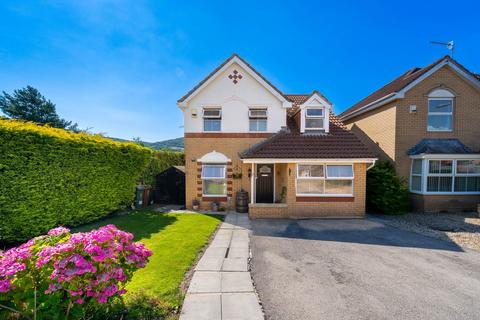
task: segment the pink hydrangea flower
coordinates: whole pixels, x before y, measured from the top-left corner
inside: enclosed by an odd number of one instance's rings
[[[49,294],[59,291],[65,291],[70,297],[72,302],[79,304],[85,303],[87,298],[92,298],[101,303],[107,303],[110,297],[125,294],[124,286],[131,277],[136,269],[144,267],[152,253],[143,244],[132,242],[133,234],[119,230],[113,225],[108,225],[89,232],[71,234],[69,229],[62,227],[55,228],[49,231],[47,235],[34,238],[18,247],[0,253],[0,293],[7,293],[13,290],[23,290],[15,287],[15,282],[19,278],[40,278],[48,287],[43,294]]]
[[[59,227],[52,229],[49,232],[48,230],[48,235],[54,235],[52,236],[58,235],[65,234],[70,232],[70,229],[63,227]]]

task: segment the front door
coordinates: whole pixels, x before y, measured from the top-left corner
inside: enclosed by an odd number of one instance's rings
[[[273,203],[273,195],[274,177],[273,179],[274,172],[274,168],[273,164],[257,164],[256,193],[256,203]]]

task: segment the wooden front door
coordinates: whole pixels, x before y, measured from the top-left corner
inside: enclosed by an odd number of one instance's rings
[[[274,181],[274,168],[273,164],[257,164],[256,187],[256,203],[273,203]]]

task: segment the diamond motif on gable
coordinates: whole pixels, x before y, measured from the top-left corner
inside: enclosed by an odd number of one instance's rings
[[[241,74],[236,70],[233,70],[232,74],[229,75],[228,78],[231,79],[234,84],[236,84],[243,78]]]

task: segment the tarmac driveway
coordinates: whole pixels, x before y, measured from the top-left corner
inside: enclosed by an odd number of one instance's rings
[[[465,252],[455,244],[387,226],[367,219],[352,219],[342,220],[313,219],[309,220],[252,220],[253,235],[251,240],[252,260],[252,275],[263,306],[267,319],[460,319],[480,319],[480,252],[474,251]]]

